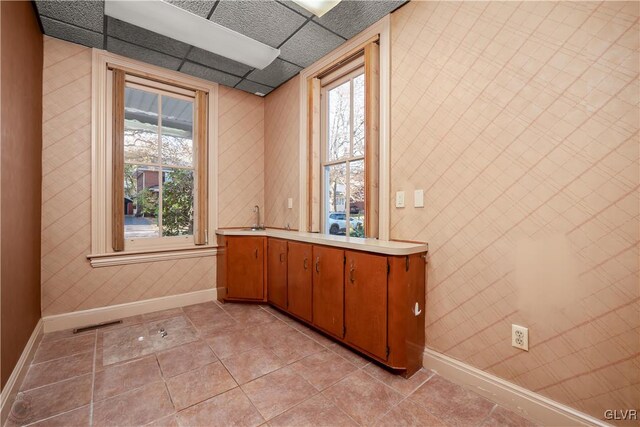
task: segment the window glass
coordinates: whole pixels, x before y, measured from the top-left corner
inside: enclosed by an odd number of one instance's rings
[[[325,215],[328,219],[325,225],[325,232],[332,234],[345,234],[346,228],[346,222],[345,224],[346,215],[342,215],[338,212],[344,212],[346,203],[346,163],[341,163],[334,165],[325,167]]]
[[[350,82],[348,81],[329,91],[328,98],[328,154],[328,160],[331,161],[343,158],[349,155],[350,149],[350,113],[351,109],[350,100]]]
[[[125,87],[125,125],[124,146],[125,162],[137,163],[135,162],[156,163],[158,160],[158,94],[147,92],[138,89]]]
[[[166,165],[191,167],[193,164],[193,102],[172,98],[168,96],[162,96],[162,162]]]
[[[326,98],[326,104],[322,113],[327,115],[323,122],[326,127],[323,132],[325,145],[323,163],[323,219],[325,233],[358,237],[365,237],[365,164],[364,160],[365,146],[365,105],[364,76],[362,68],[346,76],[334,84],[328,85],[324,91]]]
[[[353,124],[354,133],[353,138],[353,156],[364,156],[365,138],[365,101],[364,78],[364,74],[362,74],[353,79],[353,109],[354,113]]]
[[[194,221],[194,171],[193,128],[193,101],[189,99],[180,99],[169,95],[127,86],[125,90],[124,207],[123,206],[125,239],[138,239],[193,235]]]

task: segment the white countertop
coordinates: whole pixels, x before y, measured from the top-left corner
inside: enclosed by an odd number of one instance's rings
[[[377,253],[388,255],[403,256],[428,251],[428,244],[424,243],[413,243],[394,241],[382,241],[375,239],[350,237],[324,234],[282,230],[276,229],[270,229],[255,231],[244,229],[218,229],[215,234],[226,236],[263,236],[297,241],[309,243]]]

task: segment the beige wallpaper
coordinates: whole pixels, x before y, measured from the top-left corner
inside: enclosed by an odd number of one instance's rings
[[[247,227],[255,223],[255,214],[252,209],[256,205],[260,206],[262,218],[264,210],[264,99],[242,91],[219,86],[219,134],[219,164],[218,201],[219,219],[219,227]]]
[[[427,346],[601,419],[605,409],[637,408],[640,401],[640,290],[638,278],[639,218],[638,62],[639,2],[411,2],[392,15],[392,191],[407,190],[406,209],[391,209],[391,238],[428,241],[431,249],[427,303]],[[531,351],[525,352],[510,347],[511,323],[529,327]],[[425,189],[425,209],[413,208],[413,189]]]
[[[299,102],[300,78],[297,76],[271,93],[265,99],[265,224],[271,227],[286,228],[287,224],[293,229],[298,229],[299,207]],[[293,198],[293,208],[289,209],[287,205],[287,198]]]
[[[93,269],[85,256],[90,252],[91,102],[91,49],[45,36],[44,57],[43,147],[42,264],[42,312],[44,316],[212,288],[215,284],[215,257],[207,257]],[[252,219],[251,206],[263,203],[263,123],[263,99],[240,91],[221,87],[219,98],[219,146],[220,156],[219,193],[219,224],[223,226],[248,225]]]

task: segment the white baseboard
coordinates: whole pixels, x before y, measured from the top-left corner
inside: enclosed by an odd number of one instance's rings
[[[545,426],[570,426],[579,425],[611,427],[611,425],[603,421],[517,385],[440,353],[426,348],[423,357],[423,366],[458,384],[463,385],[481,395],[527,418],[535,421]]]
[[[30,337],[23,351],[10,376],[2,390],[0,400],[0,425],[4,425],[16,396],[20,385],[26,374],[29,366],[43,334],[43,319],[39,320]]]
[[[44,329],[45,333],[97,324],[120,319],[131,316],[137,315],[194,304],[215,300],[217,297],[217,288],[157,298],[140,301],[85,310],[62,314],[43,317]]]

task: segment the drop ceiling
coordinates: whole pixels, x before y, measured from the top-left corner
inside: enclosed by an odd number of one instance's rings
[[[280,50],[280,56],[263,70],[254,69],[242,64],[147,30],[104,15],[104,1],[35,0],[45,35],[88,46],[102,49],[131,58],[181,72],[253,93],[267,94],[297,74],[303,69],[403,4],[407,0],[343,0],[333,9],[319,18],[289,0],[168,0],[170,3]]]

